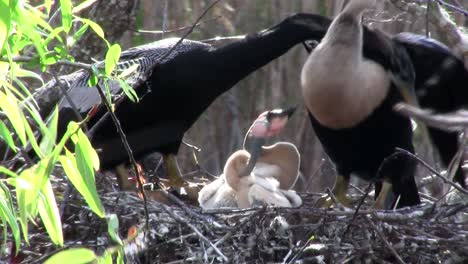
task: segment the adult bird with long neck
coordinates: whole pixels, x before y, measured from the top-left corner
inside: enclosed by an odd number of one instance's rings
[[[395,152],[395,148],[401,148],[413,152],[411,123],[409,119],[396,114],[392,108],[394,104],[413,95],[414,74],[410,60],[404,49],[395,45],[383,35],[376,33],[372,35],[379,48],[374,50],[365,50],[366,58],[363,53],[363,28],[361,24],[362,15],[365,9],[375,5],[375,0],[351,0],[345,5],[343,10],[332,22],[321,42],[312,52],[304,65],[301,75],[302,92],[309,112],[312,125],[326,152],[334,163],[338,172],[338,176],[334,191],[338,199],[345,204],[350,204],[345,193],[351,172],[375,183],[377,199],[374,208],[388,208],[387,195],[392,192],[400,197],[397,207],[414,205],[420,203],[418,191],[414,177],[415,162],[407,157],[397,156],[385,161]],[[383,54],[388,56],[384,64],[367,58],[371,57],[380,58]]]
[[[320,16],[309,14],[298,14],[286,18],[275,26],[255,34],[250,34],[246,38],[219,47],[215,47],[198,41],[185,40],[180,43],[169,56],[162,60],[161,56],[173,47],[179,39],[167,39],[132,48],[122,53],[117,69],[123,70],[137,64],[139,65],[129,83],[135,90],[140,98],[138,104],[126,99],[117,108],[115,112],[134,154],[137,158],[155,151],[162,153],[173,186],[183,184],[175,159],[184,134],[215,99],[249,74],[282,55],[295,45],[305,40],[320,37],[315,33],[322,30],[327,19]],[[92,130],[92,145],[99,150],[102,169],[108,169],[129,160],[111,118],[101,120],[106,111],[100,105],[97,112],[88,120],[88,126],[93,127],[99,122],[99,128]],[[85,70],[61,78],[70,84],[69,95],[81,116],[86,116],[89,111],[99,105],[101,100],[94,88],[90,88],[86,85],[89,75]],[[63,134],[69,121],[77,119],[71,103],[63,99],[59,107],[59,136]],[[117,82],[109,84],[112,95],[120,94],[122,90]]]
[[[468,72],[462,60],[455,55],[448,47],[436,40],[412,33],[406,32],[393,35],[388,35],[380,31],[363,26],[363,45],[362,50],[364,58],[377,62],[385,67],[396,70],[403,74],[411,72],[410,68],[404,71],[405,66],[400,58],[408,54],[412,64],[415,74],[414,86],[418,103],[421,107],[430,109],[440,113],[452,112],[468,106],[468,90],[465,85],[468,81]],[[454,132],[448,132],[429,127],[429,136],[440,154],[443,164],[448,166],[458,150],[458,134]],[[466,189],[466,177],[460,167],[453,179]],[[320,41],[325,34],[332,20],[328,18],[328,23],[322,30],[321,37],[314,40]],[[315,47],[306,47],[309,52]],[[394,50],[397,54],[387,52]],[[399,79],[409,79],[412,77],[405,77]],[[398,77],[394,80],[398,83]]]

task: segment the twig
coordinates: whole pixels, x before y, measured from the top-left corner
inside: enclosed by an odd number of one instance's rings
[[[199,231],[196,227],[186,220],[180,216],[174,213],[171,208],[163,204],[161,204],[162,207],[165,211],[168,214],[174,219],[179,222],[182,222],[195,232],[201,240],[208,244],[219,256],[223,258],[224,261],[228,261],[228,259],[214,244]]]
[[[186,26],[174,29],[164,30],[166,29],[160,30],[147,30],[141,29],[135,30],[136,32],[146,34],[161,34],[163,35],[167,33],[172,33],[180,31],[191,28],[193,25],[189,26]],[[195,24],[197,25],[194,26],[199,26],[204,23],[210,22],[218,19],[222,17],[220,14],[219,16],[218,16],[204,20],[201,21]]]
[[[461,187],[459,185],[448,179],[442,175],[428,164],[423,160],[416,155],[412,153],[400,148],[396,148],[396,150],[400,152],[402,154],[407,155],[413,158],[419,162],[425,167],[438,177],[442,179],[444,182],[445,183],[450,185],[456,189],[460,192],[466,195],[468,195],[468,191]]]
[[[201,20],[207,13],[210,9],[214,7],[215,5],[221,1],[222,0],[216,0],[212,2],[196,20],[192,26],[189,29],[179,40],[173,47],[161,56],[159,60],[162,61],[167,58],[188,35],[192,33],[194,29]]]
[[[379,237],[394,256],[398,262],[398,263],[402,264],[406,264],[405,263],[401,258],[397,252],[395,250],[390,244],[382,233],[373,222],[373,221],[366,216],[363,216],[372,227]]]
[[[62,80],[55,74],[53,74],[53,76],[60,89],[62,93],[62,94],[70,105],[72,109],[73,113],[79,122],[83,121],[81,114],[80,114],[76,105],[68,93],[69,86],[70,85],[66,84],[67,87],[65,87],[63,80]],[[83,126],[83,127],[85,131],[83,132],[88,133],[88,129],[86,125]]]
[[[103,102],[115,125],[118,133],[131,162],[133,166],[135,172],[135,176],[138,183],[139,192],[140,192],[143,198],[144,209],[145,215],[145,223],[147,231],[149,227],[149,217],[147,205],[147,198],[143,189],[143,183],[138,175],[140,174],[136,160],[133,155],[133,152],[126,138],[126,136],[120,124],[120,122],[113,111],[109,103],[106,98],[106,97],[102,88],[99,83],[96,84],[96,88],[101,98],[102,103]]]
[[[354,222],[358,214],[360,209],[368,195],[369,194],[372,187],[372,183],[369,183],[364,195],[362,197],[360,200],[360,201],[354,212],[353,216],[351,220],[348,224],[342,236],[343,238],[346,237],[346,236]]]

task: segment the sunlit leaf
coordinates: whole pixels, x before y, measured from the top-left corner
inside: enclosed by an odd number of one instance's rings
[[[116,65],[119,60],[121,52],[121,48],[119,44],[113,44],[108,50],[105,57],[105,73],[108,75],[110,75],[114,69]]]
[[[45,184],[41,190],[43,194],[39,196],[40,198],[38,202],[38,210],[45,228],[51,239],[54,244],[61,246],[63,246],[63,239],[62,226],[59,212],[58,208],[50,180],[47,180]]]
[[[123,250],[124,249],[119,249],[117,253],[116,262],[116,264],[124,264],[123,253],[124,255]]]
[[[108,217],[107,221],[108,223],[108,233],[112,240],[120,245],[123,245],[121,238],[119,236],[118,232],[119,226],[119,222],[118,218],[116,214],[109,214]]]
[[[72,37],[72,39],[66,43],[70,46],[73,46],[76,42],[80,40],[89,27],[89,25],[87,24],[83,24],[74,34]]]
[[[94,181],[89,178],[94,176],[86,175],[81,175],[79,170],[77,164],[76,160],[72,153],[66,150],[66,155],[59,156],[59,160],[66,174],[70,181],[73,185],[83,197],[93,212],[100,217],[104,217],[104,210],[101,204],[96,188]],[[88,181],[90,183],[88,186]]]
[[[103,30],[98,24],[91,20],[83,18],[76,18],[83,22],[84,24],[88,24],[99,37],[106,43],[106,44],[108,48],[110,46],[108,42],[105,38],[104,36],[104,32]]]
[[[78,13],[84,9],[85,9],[90,6],[98,0],[87,0],[85,1],[84,1],[80,4],[76,6],[72,9],[72,13],[74,14]]]
[[[1,182],[0,183],[0,214],[2,219],[4,219],[3,221],[8,223],[8,225],[11,230],[16,247],[18,251],[18,249],[20,245],[20,231],[19,226],[16,220],[16,215],[15,217],[14,209],[11,207],[12,201],[11,197],[9,193],[9,189]],[[6,232],[6,228],[4,228],[4,232]]]
[[[59,252],[55,254],[49,258],[43,263],[46,264],[64,264],[62,263],[71,264],[81,264],[90,263],[96,260],[98,258],[97,257],[93,251],[89,249],[83,248],[74,248],[70,249],[67,249]]]
[[[39,157],[43,157],[44,153],[42,153],[40,149],[34,133],[31,128],[28,121],[24,115],[22,115],[23,125],[27,135],[28,141],[35,152]]]
[[[12,150],[15,152],[17,151],[15,146],[14,141],[11,135],[11,133],[3,122],[3,121],[0,120],[0,137],[3,141],[7,143],[11,150]]]
[[[76,133],[78,141],[76,142],[80,145],[80,149],[84,152],[83,153],[87,160],[87,162],[91,164],[96,171],[99,170],[100,166],[100,162],[99,157],[85,133],[80,129]]]
[[[51,9],[52,1],[53,0],[45,0],[44,3],[44,5],[46,10],[46,14],[49,15]]]
[[[10,12],[9,0],[0,0],[0,54],[2,54],[4,44],[9,34],[10,26],[11,13]]]
[[[65,32],[68,33],[71,27],[72,23],[72,4],[70,0],[60,0],[60,4],[62,20],[62,25]]]
[[[50,115],[50,117],[48,127],[48,133],[43,133],[43,136],[40,145],[41,152],[47,154],[51,152],[55,145],[57,133],[58,115],[58,109],[56,106]]]
[[[35,176],[32,167],[21,172],[20,176],[16,180],[16,192],[17,202],[20,219],[20,224],[22,231],[23,237],[27,243],[28,241],[28,219],[33,213],[33,209],[36,208],[35,204],[37,204],[35,197],[37,197],[37,192],[34,188],[30,183],[30,179],[31,179]]]
[[[20,111],[18,107],[18,103],[16,98],[10,94],[6,94],[0,91],[0,107],[4,112],[7,116],[23,146],[25,146],[27,142],[26,139],[26,132],[23,123],[22,113]]]
[[[103,255],[104,256],[101,256],[98,260],[98,264],[110,264],[114,263],[112,261],[112,256],[110,252],[106,251],[105,251]]]
[[[57,27],[52,30],[44,41],[44,45],[48,45],[51,40],[55,39],[61,43],[63,43],[63,41],[59,34],[62,32],[64,32],[64,29],[62,25],[61,27]]]

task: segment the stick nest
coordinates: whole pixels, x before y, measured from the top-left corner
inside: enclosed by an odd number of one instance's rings
[[[443,201],[437,202],[426,202],[419,206],[391,211],[371,211],[366,204],[355,215],[355,210],[341,208],[323,209],[314,207],[318,194],[301,194],[304,204],[299,208],[274,208],[268,207],[240,210],[223,209],[204,211],[197,206],[189,205],[172,195],[168,196],[173,203],[171,206],[152,201],[148,201],[149,219],[149,229],[145,236],[144,230],[145,219],[142,200],[132,193],[118,192],[112,184],[101,182],[101,198],[107,213],[117,213],[120,223],[120,236],[127,239],[127,231],[137,228],[138,232],[124,244],[126,263],[217,263],[221,262],[240,263],[441,263],[461,263],[468,259],[468,202],[447,203]],[[95,250],[97,254],[101,254],[110,247],[115,246],[108,234],[106,221],[97,217],[91,213],[80,196],[72,193],[62,203],[62,217],[66,248],[82,246]],[[21,263],[41,263],[52,254],[60,250],[53,247],[43,228],[39,227],[30,230],[30,245],[23,245],[20,254]],[[63,182],[56,182],[62,191],[70,190],[69,186]]]

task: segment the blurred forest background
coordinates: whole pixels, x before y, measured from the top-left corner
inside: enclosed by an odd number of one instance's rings
[[[300,71],[307,56],[305,49],[300,44],[283,56],[252,74],[216,100],[189,131],[184,138],[186,142],[202,149],[197,155],[200,165],[212,174],[219,175],[228,156],[241,147],[244,134],[251,123],[260,113],[268,109],[297,105],[298,109],[289,123],[285,132],[276,139],[292,142],[297,145],[301,154],[301,178],[296,186],[298,191],[323,191],[325,186],[333,185],[335,174],[333,168],[325,156],[311,128],[301,97],[299,81]],[[118,1],[98,0],[96,5],[86,11],[88,16],[102,25],[109,40],[120,43],[123,49],[169,37],[181,37],[187,29],[166,33],[151,34],[138,32],[138,30],[166,30],[170,31],[191,25],[213,0],[128,0]],[[340,9],[343,0],[223,0],[207,13],[202,22],[187,38],[197,40],[208,40],[213,38],[241,35],[259,31],[275,25],[291,14],[299,12],[307,12],[330,16],[334,16]],[[397,9],[391,3],[381,1],[377,10],[366,14],[365,23],[390,33],[406,31],[418,33],[424,35],[429,32],[430,36],[436,38],[440,37],[428,27],[424,16],[415,16]],[[83,38],[80,50],[74,51],[83,62],[91,62],[91,58],[102,60],[102,44],[92,36]],[[192,148],[182,145],[179,154],[179,164],[183,174],[197,170],[193,157]],[[430,162],[434,162],[434,156],[427,144],[416,135],[418,154]],[[468,26],[465,16],[454,12],[451,17],[461,26]],[[460,0],[453,0],[452,3],[468,8],[468,1]],[[209,41],[214,45],[222,45],[231,40],[226,39],[218,41]],[[174,111],[185,106],[174,103]],[[428,175],[427,171],[421,171],[420,175]],[[355,155],[359,155],[358,148]]]

